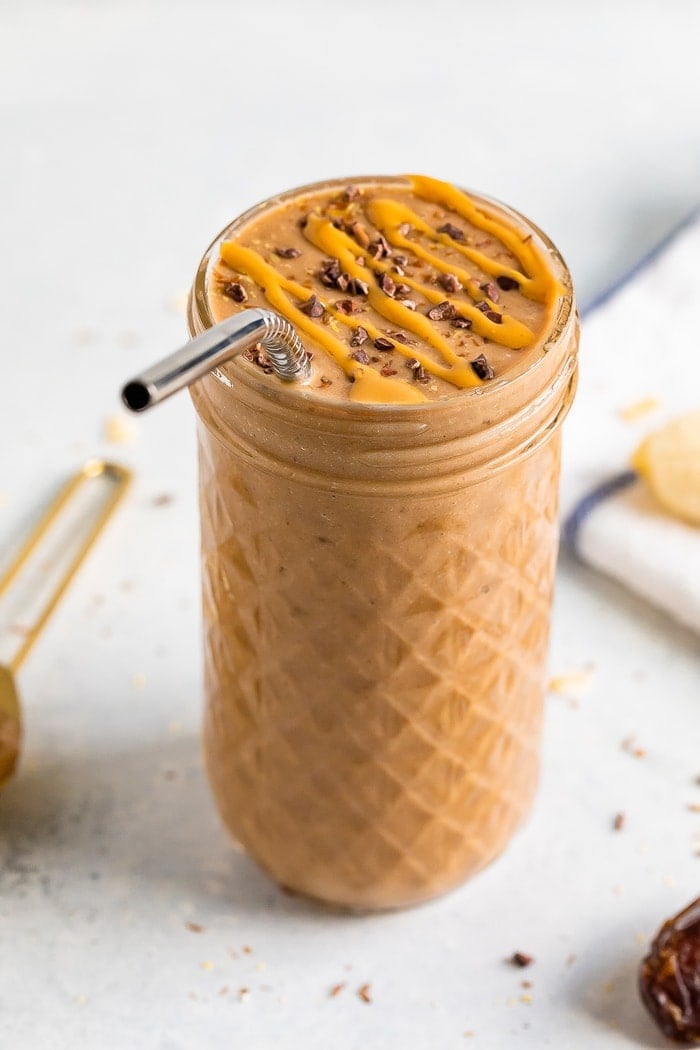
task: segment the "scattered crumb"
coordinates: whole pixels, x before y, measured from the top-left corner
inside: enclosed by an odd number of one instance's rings
[[[253,950],[249,945],[244,945],[242,949],[243,953],[246,954],[252,954]]]
[[[593,668],[587,667],[577,671],[568,672],[551,678],[548,684],[548,692],[564,696],[570,699],[577,700],[589,689],[595,673]]]
[[[528,980],[524,980],[520,982],[523,989],[530,989],[533,987],[533,983]]]
[[[635,940],[638,944],[643,945],[647,944],[648,938],[646,934],[639,932],[635,936]]]
[[[157,507],[166,506],[172,504],[175,498],[173,494],[167,493],[162,493],[152,498],[152,505]]]
[[[8,633],[21,637],[27,637],[30,632],[29,628],[20,624],[15,623],[13,624],[9,624],[6,629]]]
[[[166,781],[171,781],[177,778],[177,771],[170,769],[165,770],[163,776]]]
[[[510,964],[520,968],[526,968],[533,964],[535,960],[533,956],[520,951],[515,951],[509,960]]]
[[[626,822],[626,814],[623,812],[618,812],[615,816],[613,820],[613,830],[620,831],[624,829]]]
[[[677,883],[675,877],[669,875],[665,875],[662,880],[665,885],[670,888],[675,888]]]
[[[225,985],[220,988],[218,992],[219,996],[225,996],[229,993],[229,989],[230,990],[228,985]]]
[[[700,803],[692,802],[694,803],[689,803],[687,808],[691,812],[696,813],[700,813]]]
[[[330,997],[334,998],[340,995],[346,986],[346,982],[342,982],[335,985],[330,989],[329,994]]]
[[[570,953],[567,957],[564,964],[568,967],[572,967],[577,960],[577,957],[575,953]]]
[[[632,422],[658,409],[661,404],[657,397],[648,397],[639,400],[624,407],[619,410],[619,415],[621,419],[627,422]]]
[[[474,1030],[468,1030],[463,1033],[463,1037],[466,1038],[472,1038],[476,1035]]]
[[[256,971],[260,972],[264,972],[266,969],[266,963],[262,961],[261,961],[257,963],[255,967]]]
[[[241,987],[238,993],[238,997],[240,1002],[246,1001],[250,996],[250,989],[247,987]]]
[[[207,960],[201,963],[201,968],[206,971],[211,971],[214,967],[214,962]]]
[[[137,689],[140,689],[144,687],[146,683],[146,675],[140,672],[132,674],[131,682],[133,687]]]
[[[612,890],[613,894],[618,896],[622,895],[624,891],[622,886],[618,884],[618,885],[614,886]]]
[[[645,749],[636,745],[634,736],[630,736],[621,741],[621,748],[635,758],[640,759],[646,757],[647,753]]]
[[[138,435],[138,427],[136,420],[124,414],[115,414],[106,418],[104,425],[104,438],[108,443],[119,444],[126,444],[133,443]]]
[[[133,581],[129,580],[125,580],[120,583],[120,589],[125,592],[129,592],[133,590],[134,586]]]
[[[524,994],[519,997],[520,1002],[528,1005],[532,1003],[533,997],[529,994]]]
[[[610,994],[614,991],[615,987],[615,981],[609,981],[604,985],[603,990],[605,994]]]
[[[205,932],[205,928],[201,925],[191,921],[185,922],[185,925],[187,930],[194,933],[201,933]]]
[[[166,307],[171,312],[180,315],[185,315],[187,309],[188,297],[187,292],[173,297],[167,302]]]
[[[75,996],[74,1002],[75,1001],[77,1005],[84,1005],[87,1001],[85,996],[81,995]]]
[[[368,1003],[372,1003],[371,992],[371,986],[368,982],[359,987],[357,994],[363,1002]]]
[[[72,337],[74,342],[78,345],[90,345],[96,341],[96,334],[95,330],[87,327],[75,330]]]

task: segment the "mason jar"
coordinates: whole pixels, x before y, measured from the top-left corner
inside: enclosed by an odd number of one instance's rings
[[[561,426],[576,388],[578,324],[569,272],[555,248],[539,229],[505,206],[477,196],[533,235],[563,286],[541,353],[499,380],[422,404],[363,404],[316,394],[311,388],[284,384],[240,357],[190,388],[198,417],[205,670],[204,750],[208,774],[223,822],[249,855],[280,885],[320,900],[360,910],[408,906],[448,891],[501,853],[530,808],[536,790],[553,579],[557,550]],[[229,240],[266,209],[333,183],[323,183],[265,201],[230,224],[203,255],[189,299],[189,330],[192,337],[214,324],[207,287],[222,239]]]

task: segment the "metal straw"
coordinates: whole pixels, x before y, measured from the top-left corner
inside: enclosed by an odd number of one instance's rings
[[[141,412],[162,401],[206,374],[219,365],[258,344],[262,344],[269,357],[274,373],[281,379],[288,381],[302,381],[310,377],[310,359],[292,325],[284,318],[270,310],[255,308],[245,310],[228,318],[207,330],[176,351],[125,384],[121,393],[123,403],[133,412]]]

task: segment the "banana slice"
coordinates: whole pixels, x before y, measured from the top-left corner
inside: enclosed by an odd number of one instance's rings
[[[632,457],[632,466],[646,481],[651,491],[665,509],[676,517],[700,526],[700,412],[695,412],[676,419],[661,429],[649,435],[642,443]]]

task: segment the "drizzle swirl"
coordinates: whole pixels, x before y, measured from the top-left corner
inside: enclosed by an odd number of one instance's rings
[[[516,352],[532,345],[549,323],[562,289],[543,254],[529,237],[480,206],[455,186],[424,176],[414,175],[407,177],[415,198],[438,205],[499,241],[518,265],[504,264],[467,243],[447,223],[437,230],[406,204],[390,198],[371,198],[364,202],[366,214],[387,245],[413,259],[409,265],[426,265],[441,274],[453,274],[462,286],[464,296],[449,295],[403,271],[399,280],[433,307],[447,302],[453,317],[463,318],[475,334]],[[366,301],[378,315],[407,332],[437,352],[438,359],[420,349],[390,338],[394,351],[405,358],[418,361],[426,372],[461,389],[481,385],[484,381],[428,316],[382,290],[381,280],[397,265],[392,259],[370,251],[358,241],[353,224],[346,224],[342,207],[311,211],[302,230],[305,238],[315,248],[338,261],[343,273],[367,285]],[[388,335],[364,318],[338,310],[325,296],[318,296],[326,316],[316,321],[300,308],[314,294],[308,287],[283,274],[257,251],[234,241],[226,241],[220,247],[221,260],[231,269],[247,276],[258,286],[268,303],[331,356],[352,382],[351,400],[376,403],[418,403],[428,399],[412,384],[387,377],[355,360],[347,337],[342,338],[343,328],[351,333],[361,325],[372,340],[386,339]],[[471,270],[441,257],[432,248],[443,244],[479,270],[497,279],[505,278],[526,297],[545,305],[544,321],[536,333],[503,310],[488,296]]]

